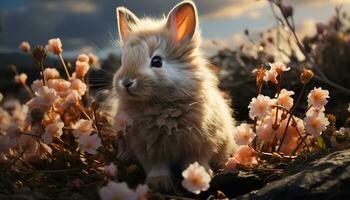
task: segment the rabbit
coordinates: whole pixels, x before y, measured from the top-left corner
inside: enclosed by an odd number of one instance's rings
[[[203,166],[211,174],[213,169],[223,167],[228,158],[234,151],[236,147],[233,138],[233,130],[236,122],[232,116],[233,112],[230,106],[230,101],[225,99],[223,94],[218,87],[218,80],[211,69],[208,61],[204,59],[200,51],[200,44],[201,38],[198,26],[198,18],[195,4],[191,1],[183,1],[175,6],[165,18],[158,20],[148,18],[140,19],[127,9],[123,7],[116,8],[121,49],[122,47],[122,64],[113,76],[113,91],[116,95],[114,102],[116,109],[115,113],[125,113],[132,121],[132,125],[128,128],[125,136],[128,145],[133,154],[142,166],[146,174],[146,182],[151,189],[158,191],[171,191],[174,187],[171,170],[171,166],[181,166],[183,170],[190,164],[196,161]]]

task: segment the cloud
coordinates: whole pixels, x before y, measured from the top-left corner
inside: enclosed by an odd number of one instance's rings
[[[239,33],[236,33],[226,38],[206,39],[203,40],[202,43],[201,47],[204,54],[205,55],[209,57],[210,57],[216,54],[219,50],[227,48],[230,49],[234,49],[239,46],[245,43],[246,42],[244,37],[243,34]]]
[[[285,1],[286,3],[284,4],[297,5],[301,5],[314,6],[331,5],[337,5],[344,4],[342,5],[349,4],[350,4],[350,0],[287,0]]]
[[[44,6],[48,11],[63,12],[74,13],[78,14],[83,13],[93,13],[97,11],[97,5],[92,3],[93,2],[87,1],[49,1],[48,3],[44,4]]]
[[[239,17],[245,15],[249,16],[254,18],[260,16],[260,13],[262,10],[267,5],[267,1],[255,1],[253,2],[249,0],[238,0],[234,1],[231,1],[231,3],[223,6],[217,10],[213,10],[210,12],[204,15],[203,18],[221,18],[232,17],[230,18]]]

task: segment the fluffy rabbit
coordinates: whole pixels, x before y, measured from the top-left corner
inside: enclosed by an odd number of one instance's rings
[[[173,187],[170,168],[175,165],[185,168],[191,163],[197,161],[211,173],[210,167],[222,167],[234,150],[235,146],[232,134],[235,124],[229,104],[224,98],[218,87],[218,80],[209,68],[209,64],[202,56],[199,50],[200,40],[200,34],[198,28],[198,18],[195,5],[190,1],[184,1],[173,8],[167,17],[159,20],[147,18],[139,19],[130,11],[123,7],[117,7],[117,15],[122,51],[122,65],[114,75],[113,86],[118,98],[113,103],[117,105],[116,114],[123,112],[127,114],[133,122],[126,134],[126,140],[133,154],[142,165],[147,175],[146,183],[155,190],[169,191]]]

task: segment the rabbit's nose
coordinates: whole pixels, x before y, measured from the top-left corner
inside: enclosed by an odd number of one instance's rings
[[[122,81],[122,85],[126,88],[130,88],[134,83],[134,81],[129,78],[124,78]]]

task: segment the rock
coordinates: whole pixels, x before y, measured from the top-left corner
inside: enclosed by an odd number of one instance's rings
[[[262,188],[245,195],[238,197],[238,199],[270,199],[268,200],[278,199],[350,199],[350,149],[339,151],[330,153],[320,152],[315,153],[309,156],[302,156],[294,162],[287,166],[285,175],[277,180],[269,183]]]
[[[209,190],[200,194],[199,199],[208,199],[210,195],[217,194],[217,190],[222,192],[228,197],[232,198],[240,195],[245,194],[253,190],[259,189],[259,188],[263,187],[264,184],[261,178],[257,175],[250,172],[239,172],[239,174],[224,173],[222,174],[216,175],[211,182],[211,184]]]

